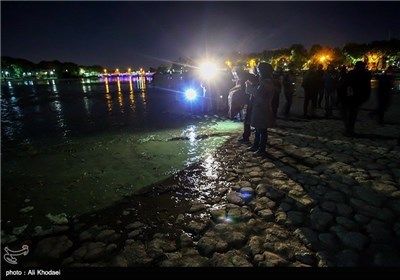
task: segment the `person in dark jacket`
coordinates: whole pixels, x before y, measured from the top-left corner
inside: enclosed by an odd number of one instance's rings
[[[324,97],[324,85],[323,78],[324,74],[323,65],[319,63],[318,68],[316,71],[316,81],[318,84],[318,91],[317,95],[318,101],[318,108],[322,108],[322,101]]]
[[[280,94],[282,90],[281,78],[281,74],[282,70],[280,69],[279,69],[273,73],[274,90],[274,94],[272,102],[272,106],[274,118],[277,118],[277,114],[279,106],[280,100]]]
[[[388,107],[389,107],[391,96],[392,89],[394,86],[394,82],[395,78],[393,74],[393,67],[389,66],[383,74],[377,77],[378,83],[378,99],[377,110],[378,123],[381,125],[385,124],[384,123],[384,114]]]
[[[254,101],[253,95],[256,93],[258,85],[258,79],[257,74],[251,73],[249,73],[249,74],[246,81],[245,82],[246,87],[245,91],[248,96],[248,102],[246,107],[245,105],[244,122],[244,131],[241,138],[238,141],[243,144],[250,145],[251,145],[249,138],[250,138],[251,132],[251,118],[253,103],[253,99]]]
[[[255,135],[254,142],[252,146],[249,150],[255,152],[254,155],[257,156],[266,156],[267,134],[267,129],[270,127],[276,127],[275,120],[273,115],[272,102],[275,91],[273,79],[273,69],[270,63],[262,62],[257,66],[257,70],[259,78],[259,84],[256,91],[252,97],[252,105],[251,124],[255,129]]]
[[[328,65],[327,69],[323,76],[323,80],[325,95],[325,116],[327,117],[331,117],[333,113],[333,109],[334,101],[336,98],[336,92],[337,86],[338,76],[333,66],[332,64]]]
[[[246,87],[245,83],[246,79],[246,73],[243,68],[238,66],[234,66],[231,71],[236,85],[229,90],[228,96],[228,100],[229,108],[228,115],[230,119],[234,119],[239,113],[240,115],[243,108],[248,102],[249,97],[245,91]]]
[[[347,76],[348,72],[347,71],[347,67],[344,65],[343,64],[340,68],[339,72],[337,88],[337,94],[336,107],[339,107],[342,111],[345,100],[347,93],[346,89],[347,87]]]
[[[317,74],[315,65],[312,65],[308,71],[305,74],[303,78],[302,86],[304,89],[304,95],[303,114],[305,118],[310,118],[310,115],[313,117],[315,116],[315,110],[317,105],[318,93],[320,85],[319,75]],[[308,107],[311,100],[311,107],[310,114],[308,112]]]
[[[345,128],[344,136],[349,137],[354,137],[354,129],[355,123],[358,113],[360,106],[369,99],[371,92],[371,75],[369,71],[365,68],[365,62],[359,61],[355,63],[355,68],[348,73],[347,81],[346,86],[346,93],[343,111],[343,116]]]
[[[289,115],[289,112],[292,104],[293,96],[295,92],[296,88],[296,78],[294,65],[289,65],[289,71],[284,73],[283,76],[283,89],[286,101],[284,105],[282,113],[286,119]]]

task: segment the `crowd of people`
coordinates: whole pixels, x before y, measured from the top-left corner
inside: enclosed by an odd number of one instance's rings
[[[249,145],[249,150],[254,152],[254,156],[265,156],[268,134],[268,128],[276,126],[276,121],[280,95],[283,89],[285,100],[283,107],[280,112],[285,119],[289,117],[294,95],[296,91],[296,75],[294,66],[289,64],[288,71],[274,71],[272,65],[262,61],[253,69],[246,71],[240,66],[232,67],[232,73],[236,84],[229,92],[228,98],[229,108],[229,115],[232,119],[241,116],[239,119],[244,122],[244,130],[239,142]],[[321,108],[324,100],[325,118],[333,117],[333,108],[339,109],[344,125],[343,135],[347,137],[355,137],[354,128],[360,106],[370,99],[371,91],[371,73],[367,70],[364,62],[358,61],[349,72],[345,65],[336,70],[332,65],[328,65],[325,71],[322,64],[314,65],[304,74],[301,85],[304,90],[303,117],[307,119],[312,119],[316,116],[315,112],[317,108]],[[384,114],[390,103],[391,90],[394,83],[394,75],[390,65],[383,74],[377,77],[378,83],[378,99],[377,108],[370,116],[376,116],[378,123],[384,125]],[[250,143],[251,127],[253,127],[255,132],[253,145]]]

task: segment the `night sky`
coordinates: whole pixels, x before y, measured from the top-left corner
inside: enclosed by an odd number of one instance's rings
[[[97,64],[110,68],[147,68],[151,66],[155,67],[184,56],[212,56],[222,52],[233,51],[247,53],[286,47],[299,42],[308,48],[314,43],[334,47],[343,47],[346,42],[368,43],[375,40],[386,40],[390,38],[400,38],[400,2],[286,2],[166,2],[139,2],[133,1],[113,2],[109,1],[93,2],[5,2],[1,1],[1,55],[25,58],[37,63],[42,60],[57,60],[85,65]]]

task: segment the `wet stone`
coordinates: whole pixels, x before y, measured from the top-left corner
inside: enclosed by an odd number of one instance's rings
[[[118,234],[114,231],[116,230],[107,229],[102,231],[95,237],[96,242],[97,241],[110,242],[116,241],[120,236],[120,234]]]
[[[236,180],[236,177],[230,177],[225,181],[230,182],[232,182]]]
[[[354,230],[358,230],[359,228],[358,224],[352,220],[345,217],[336,217],[336,221],[338,224],[343,226],[347,229],[351,231]]]
[[[192,213],[200,211],[206,209],[208,206],[206,204],[202,204],[198,203],[199,204],[193,204],[190,209],[189,212]]]
[[[20,213],[27,213],[33,210],[35,208],[32,206],[28,206],[19,210]]]
[[[358,232],[338,232],[337,235],[338,237],[345,246],[359,250],[363,250],[366,245],[368,241],[368,238],[364,235]]]
[[[336,211],[336,203],[329,201],[324,201],[323,203],[322,201],[321,208],[324,210],[331,213],[335,213]]]
[[[273,242],[267,243],[269,242],[265,243],[264,242],[263,248],[267,251],[272,252],[279,255],[280,256],[284,257],[286,259],[293,259],[294,255],[294,249],[285,242]]]
[[[356,267],[360,265],[360,254],[353,250],[350,250],[346,249],[342,251],[335,255],[334,259],[337,266],[340,267]]]
[[[15,235],[19,235],[25,231],[25,230],[28,226],[29,225],[24,225],[22,226],[13,228],[12,233]]]
[[[372,205],[377,207],[381,207],[385,199],[386,199],[385,196],[372,190],[369,186],[365,185],[361,185],[359,186],[354,186],[353,188],[355,192],[356,197],[365,201],[369,204],[373,204]]]
[[[292,205],[288,203],[284,202],[283,202],[279,205],[279,209],[285,212],[286,212],[292,209]]]
[[[248,245],[251,255],[255,256],[256,255],[262,252],[262,247],[263,241],[261,237],[259,236],[252,236],[250,240],[248,244]]]
[[[134,230],[128,233],[128,238],[134,238],[138,237],[142,234],[142,230],[140,229],[136,229],[138,230]]]
[[[261,172],[255,171],[251,171],[249,174],[249,176],[253,178],[262,176],[263,173]]]
[[[210,212],[212,220],[216,222],[221,222],[225,221],[226,215],[226,210],[225,208],[222,208],[218,209],[212,209]]]
[[[266,162],[262,164],[263,167],[269,169],[276,167],[275,166],[275,164],[270,162]]]
[[[393,227],[393,229],[395,233],[397,236],[398,237],[400,237],[400,223],[395,223]]]
[[[400,259],[399,255],[391,251],[380,251],[382,252],[377,252],[374,257],[374,263],[376,266],[383,267],[399,267],[400,265]]]
[[[228,210],[227,217],[232,219],[234,222],[245,221],[246,221],[253,217],[253,213],[243,207],[239,207],[237,208],[231,208]]]
[[[246,227],[248,232],[251,234],[258,234],[262,232],[267,226],[267,224],[259,219],[250,219],[248,222]],[[400,232],[400,227],[399,229],[399,234]]]
[[[2,230],[1,243],[2,245],[11,243],[17,240],[17,237],[14,235],[3,234],[3,232]]]
[[[266,221],[273,221],[274,217],[274,216],[273,212],[269,209],[263,209],[258,212],[258,215]]]
[[[130,224],[129,224],[126,226],[124,227],[128,230],[137,229],[144,226],[144,224],[138,221],[135,222]]]
[[[184,233],[183,232],[180,236],[180,246],[183,247],[192,247],[194,244],[192,239],[188,234]]]
[[[286,223],[287,219],[287,214],[285,212],[279,211],[280,212],[276,212],[275,217],[275,219],[278,224],[282,224]]]
[[[267,190],[267,185],[265,184],[258,184],[256,188],[256,192],[258,196],[264,196],[266,194]]]
[[[230,192],[227,197],[227,201],[230,203],[232,203],[238,205],[243,205],[244,203],[243,199],[240,196],[237,192]]]
[[[386,224],[380,221],[376,220],[372,220],[366,227],[366,229],[370,238],[372,242],[381,243],[391,243],[393,239],[392,233],[390,228],[388,228]]]
[[[164,252],[172,252],[176,250],[176,245],[174,241],[159,239],[160,238],[156,238],[149,242],[147,249],[147,252],[148,256],[153,258],[157,258],[162,256]]]
[[[60,225],[68,224],[68,221],[67,214],[63,213],[61,213],[57,215],[53,215],[49,213],[46,216],[53,224]]]
[[[303,213],[298,211],[290,211],[287,213],[287,217],[291,224],[298,225],[303,223]]]
[[[254,192],[253,188],[249,187],[242,187],[240,190],[241,193],[244,193],[253,194]]]
[[[395,199],[390,201],[389,201],[386,203],[387,207],[393,211],[398,217],[400,214],[400,201],[399,199]]]
[[[105,243],[101,242],[92,242],[86,244],[86,251],[84,257],[83,255],[83,260],[86,261],[92,261],[97,260],[101,258],[106,255],[107,251],[107,246]]]
[[[243,233],[235,231],[229,231],[225,233],[224,237],[224,241],[226,241],[230,247],[236,248],[240,248],[245,245],[245,244],[247,240],[246,236]]]
[[[59,259],[63,253],[67,252],[72,246],[73,242],[69,240],[67,236],[63,235],[63,236],[56,237],[52,237],[41,240],[38,244],[35,253],[35,255],[40,258],[46,258]]]
[[[322,233],[318,235],[320,241],[326,246],[330,248],[336,248],[338,244],[337,240],[334,234],[330,233]]]
[[[81,232],[79,236],[79,239],[82,243],[82,241],[86,241],[92,239],[93,237],[93,235],[88,231],[84,231],[82,232]]]
[[[110,260],[110,265],[113,267],[128,267],[128,263],[125,257],[123,256],[118,255],[118,256],[113,257],[111,261]]]
[[[197,246],[200,253],[204,255],[210,255],[214,253],[215,252],[224,252],[228,250],[228,243],[223,240],[219,238],[203,236],[198,242]]]
[[[126,244],[123,250],[122,255],[126,260],[128,264],[128,266],[147,266],[152,262],[152,258],[149,257],[146,252],[144,244],[140,241],[129,242],[129,244]]]
[[[303,228],[296,229],[294,232],[294,233],[300,240],[303,244],[307,245],[311,245],[319,242],[318,235],[312,229],[305,227],[301,227]]]
[[[354,216],[355,221],[356,221],[361,224],[366,224],[372,219],[368,217],[360,214],[357,214],[355,215]]]
[[[372,181],[372,183],[371,188],[377,192],[387,196],[389,196],[394,192],[399,190],[393,185],[391,185],[395,183],[384,181],[383,182],[375,180],[376,181]]]
[[[209,265],[208,259],[204,257],[202,257],[198,255],[188,255],[184,256],[180,257],[182,258],[177,258],[167,259],[161,262],[160,265],[162,267],[208,267]]]
[[[253,266],[249,261],[246,255],[236,250],[231,250],[224,254],[216,253],[214,253],[212,258],[211,259],[211,265],[215,267],[251,267]]]
[[[199,234],[205,231],[208,226],[208,224],[206,223],[200,223],[195,221],[191,221],[188,225],[188,230],[196,234]]]
[[[248,181],[240,181],[239,184],[241,188],[247,187],[250,188],[252,187],[252,184]]]
[[[183,214],[179,214],[176,219],[176,223],[179,223],[177,224],[182,223],[184,222],[184,215]]]
[[[337,212],[340,216],[344,216],[347,217],[351,215],[353,211],[353,209],[349,206],[347,204],[341,203],[337,203],[336,207],[337,211]]]
[[[333,220],[334,219],[332,215],[326,212],[320,211],[313,213],[310,215],[311,225],[315,229],[323,231],[326,230],[329,225]]]
[[[259,267],[270,267],[285,266],[289,263],[287,261],[280,256],[274,253],[266,251],[262,255],[262,262],[261,260],[258,264]]]
[[[264,180],[260,177],[254,177],[250,179],[251,182],[255,184],[258,184],[262,182]]]
[[[299,252],[295,252],[295,259],[304,264],[305,264],[309,265],[314,266],[316,262],[316,259],[312,253],[305,251],[301,251]]]
[[[332,192],[327,192],[324,196],[325,199],[337,202],[342,203],[345,201],[345,195],[340,192],[334,191],[330,191]]]

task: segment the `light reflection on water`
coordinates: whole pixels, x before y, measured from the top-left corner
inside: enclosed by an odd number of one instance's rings
[[[240,128],[240,124],[227,122],[221,125],[217,122],[182,117],[165,111],[184,111],[176,101],[176,96],[148,86],[143,78],[126,80],[107,79],[102,80],[54,81],[13,84],[2,87],[2,101],[1,106],[2,120],[2,147],[6,154],[4,167],[5,181],[4,188],[8,194],[13,192],[16,216],[24,204],[24,200],[28,197],[35,209],[45,209],[46,213],[82,213],[91,209],[103,207],[143,187],[157,182],[196,162],[204,155],[205,160],[204,165],[210,178],[218,178],[218,172],[212,156],[213,151]],[[205,189],[203,197],[208,196],[209,188],[213,188],[193,177],[193,188]],[[218,131],[226,133],[227,137],[200,137]],[[56,205],[49,203],[46,199],[58,200],[62,192],[62,202]],[[23,184],[23,189],[15,191],[12,186]]]
[[[138,78],[134,77],[128,79],[110,78],[100,79],[62,80],[28,81],[8,81],[2,85],[2,104],[1,108],[2,120],[2,140],[22,142],[25,138],[34,138],[48,136],[58,136],[63,137],[71,131],[75,135],[89,131],[96,131],[100,128],[112,129],[119,125],[135,127],[137,122],[142,121],[140,126],[144,127],[147,121],[143,121],[147,114],[147,87],[146,78],[142,77]],[[157,111],[162,106],[155,101],[150,111]],[[140,90],[140,95],[136,96],[133,91]],[[157,118],[157,115],[151,117]]]

